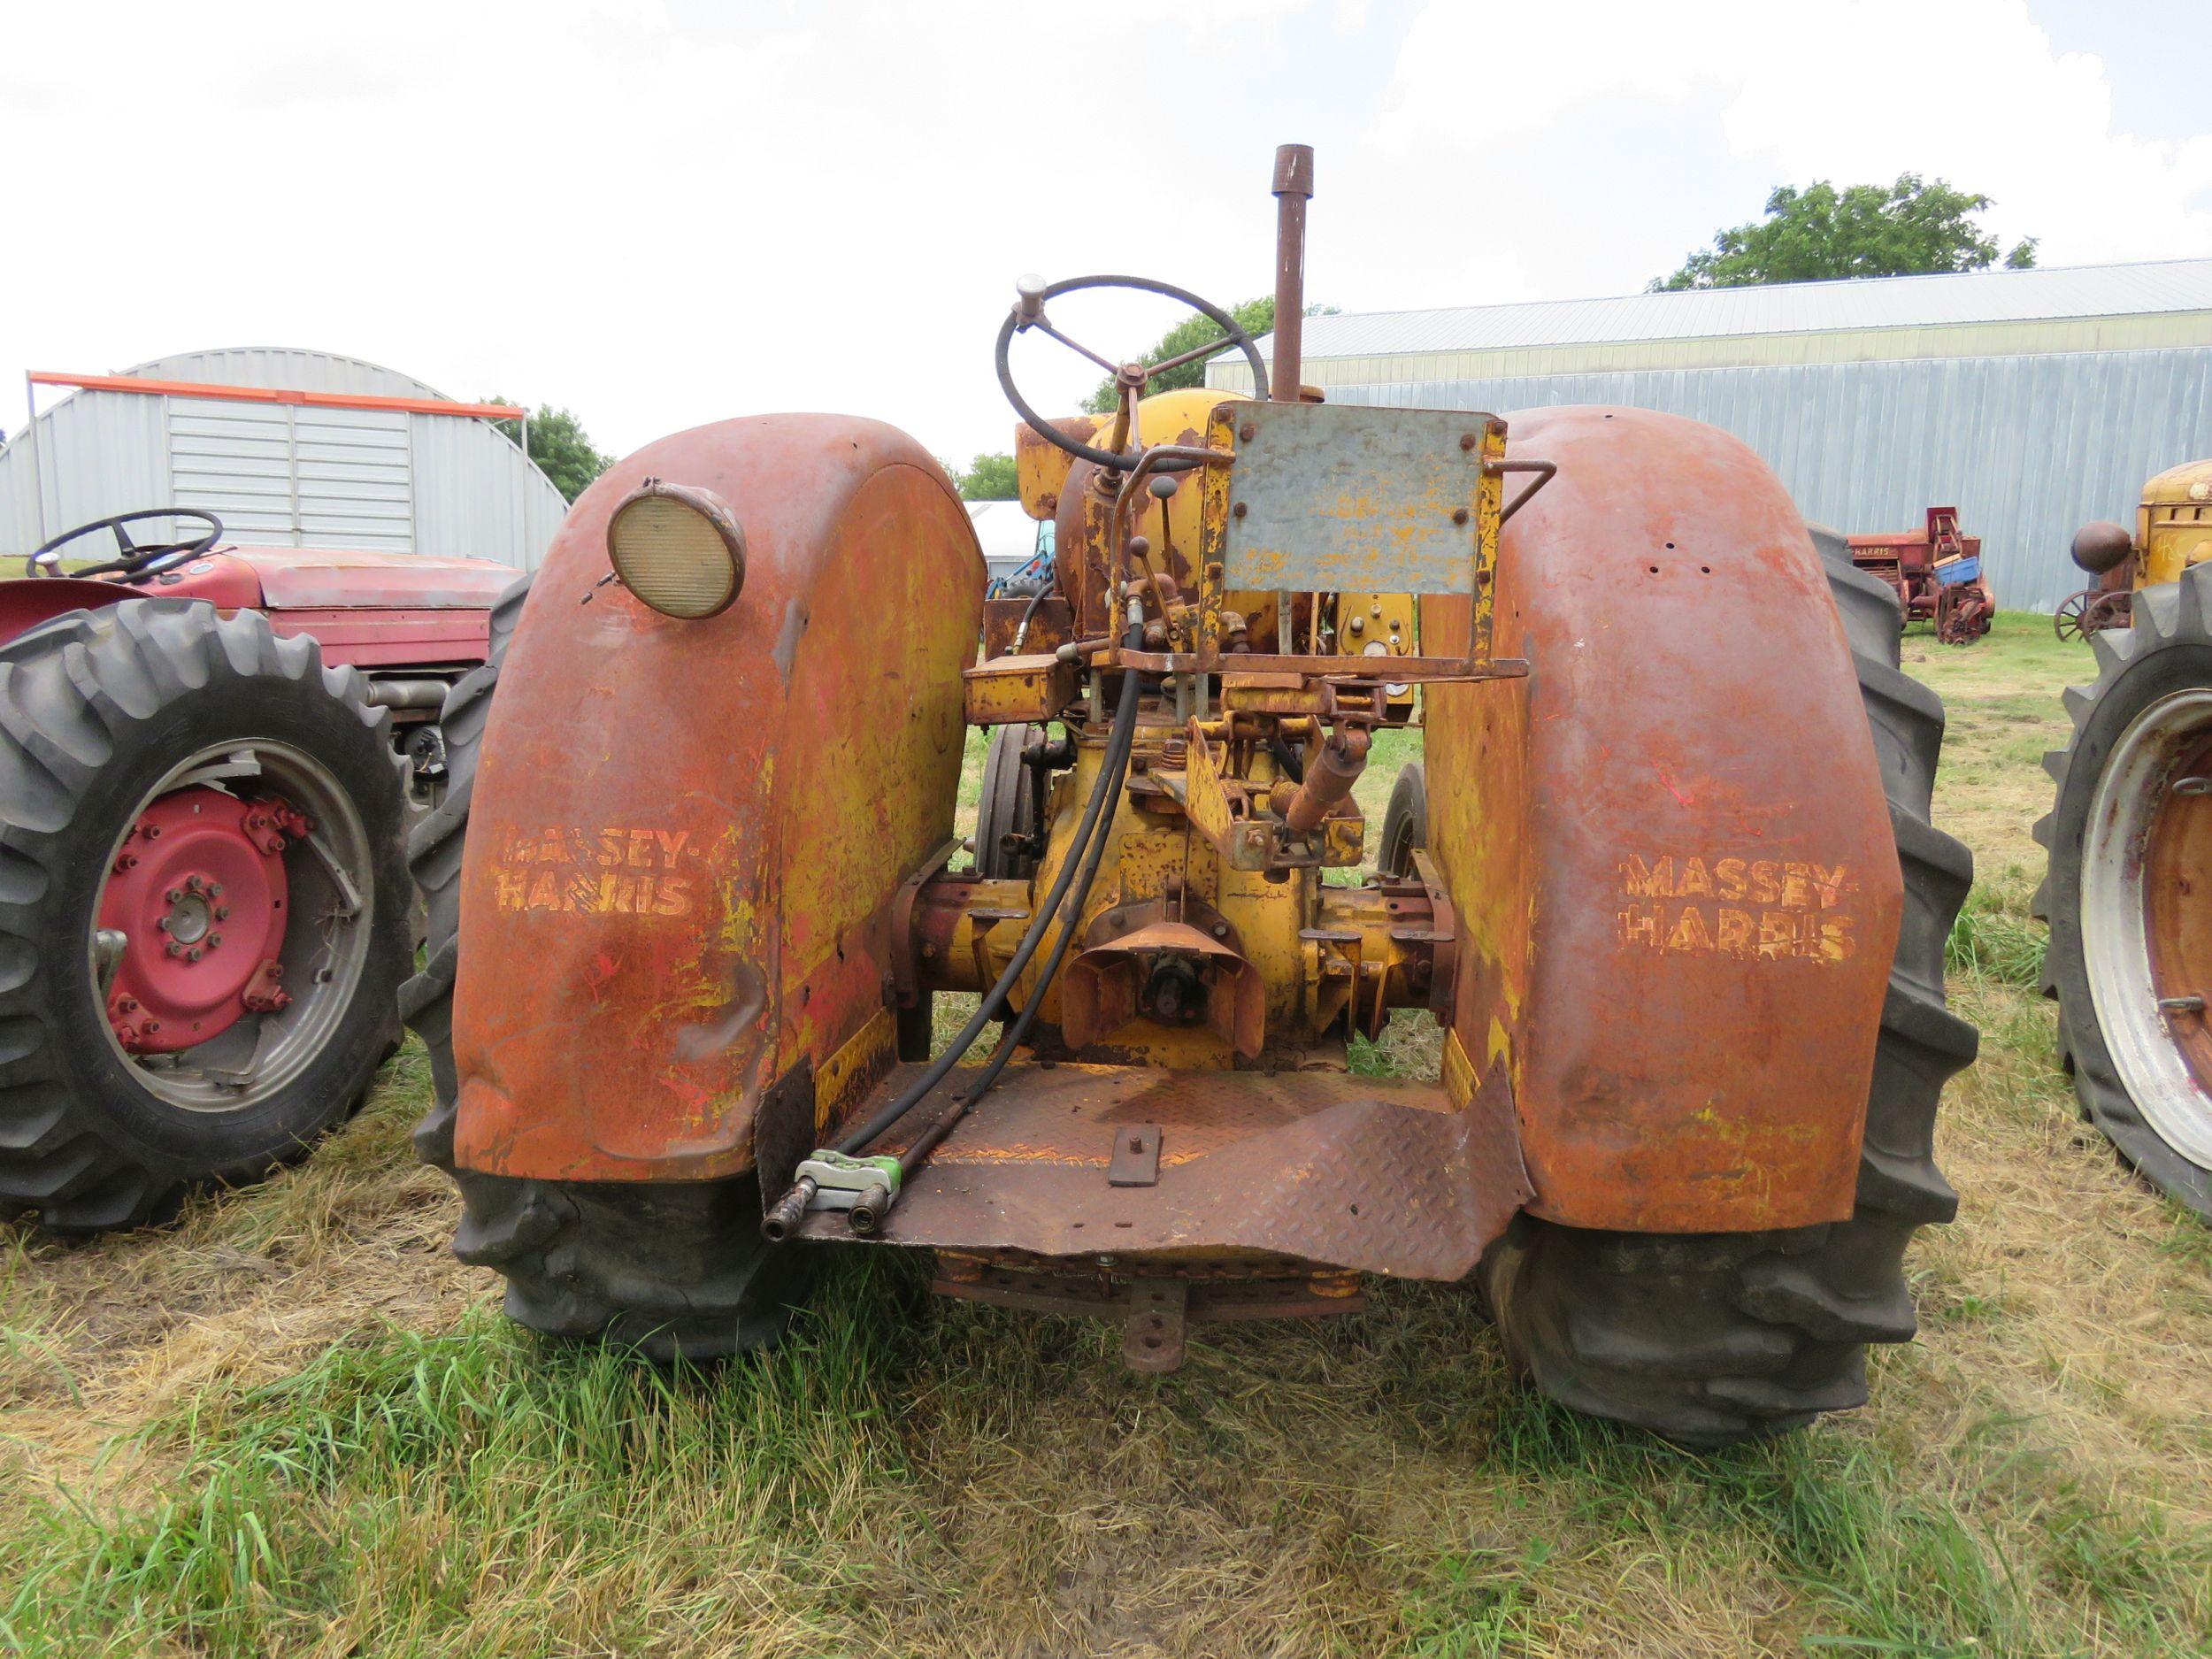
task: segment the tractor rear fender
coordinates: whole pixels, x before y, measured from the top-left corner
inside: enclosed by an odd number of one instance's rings
[[[1494,651],[1531,661],[1527,680],[1432,687],[1427,707],[1429,845],[1463,923],[1447,1075],[1486,1077],[1501,1065],[1511,1082],[1536,1216],[1581,1227],[1658,1232],[1761,1230],[1841,1220],[1851,1214],[1870,1079],[1903,895],[1884,789],[1849,649],[1803,521],[1780,483],[1750,449],[1715,426],[1633,409],[1553,408],[1509,416],[1509,454],[1556,462],[1557,475],[1506,527],[1499,558]],[[1425,649],[1463,649],[1466,602],[1425,601]]]
[[[900,883],[949,838],[964,736],[960,672],[975,654],[985,572],[968,516],[933,457],[893,427],[854,418],[784,414],[727,421],[664,438],[618,464],[577,501],[536,580],[501,672],[473,790],[462,879],[453,1045],[458,1081],[457,1158],[463,1170],[566,1180],[704,1179],[750,1168],[755,1110],[772,1087],[808,1087],[826,1115],[892,1063],[891,905]],[[611,582],[605,527],[616,507],[648,476],[713,492],[730,506],[746,537],[746,578],[732,608],[703,622],[664,618]]]

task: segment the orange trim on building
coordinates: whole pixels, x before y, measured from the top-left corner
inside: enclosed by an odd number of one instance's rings
[[[390,411],[434,415],[520,420],[529,412],[520,406],[493,403],[463,403],[443,399],[413,398],[167,380],[126,375],[84,375],[33,370],[26,377],[31,383],[149,396],[170,396],[284,405]]]

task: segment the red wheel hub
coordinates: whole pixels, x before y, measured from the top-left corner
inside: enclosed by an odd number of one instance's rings
[[[303,816],[282,802],[248,802],[211,787],[191,787],[163,795],[150,804],[128,831],[111,868],[99,906],[97,927],[121,933],[127,939],[107,993],[107,1017],[127,1053],[168,1053],[210,1041],[247,1013],[280,1008],[289,999],[276,984],[288,914],[284,850],[312,826]]]

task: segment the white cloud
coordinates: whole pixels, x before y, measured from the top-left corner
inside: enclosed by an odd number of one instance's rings
[[[2212,252],[2212,215],[2187,204],[2212,181],[2212,137],[2164,144],[2117,134],[2098,60],[2062,55],[2007,0],[1570,0],[1512,8],[1435,3],[1415,14],[1367,0],[1121,0],[1111,9],[1002,0],[397,0],[351,8],[280,0],[11,6],[0,65],[0,122],[15,145],[1,241],[0,369],[101,370],[200,346],[297,343],[388,362],[461,397],[493,393],[568,404],[612,448],[733,412],[829,407],[888,419],[949,456],[1004,446],[1011,426],[987,357],[1016,273],[1136,269],[1233,303],[1266,289],[1270,263],[1269,150],[1281,139],[1320,147],[1310,265],[1314,296],[1358,309],[1622,291],[1755,206],[1773,179],[1886,177],[1909,165],[1997,196],[2001,231],[2043,235],[2048,262]],[[1104,349],[1133,349],[1172,317],[1135,303],[1068,318]],[[1072,404],[1095,376],[1041,348],[1023,367],[1045,406]]]
[[[2058,52],[2022,0],[1800,0],[1788,4],[1692,0],[1661,8],[1636,0],[1568,0],[1507,11],[1439,0],[1413,20],[1375,139],[1395,154],[1437,142],[1501,148],[1630,100],[1673,104],[1714,100],[1730,152],[1791,182],[1888,180],[1907,169],[1939,176],[1995,198],[1992,222],[2008,237],[2040,235],[2044,263],[2087,263],[2212,254],[2212,134],[2167,143],[2115,131],[2106,67],[2096,56]]]

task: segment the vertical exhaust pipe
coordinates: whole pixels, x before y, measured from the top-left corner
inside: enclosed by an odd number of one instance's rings
[[[1270,384],[1272,401],[1294,403],[1301,402],[1306,204],[1313,194],[1313,149],[1310,145],[1285,144],[1276,150],[1272,190],[1279,205],[1274,305]]]

